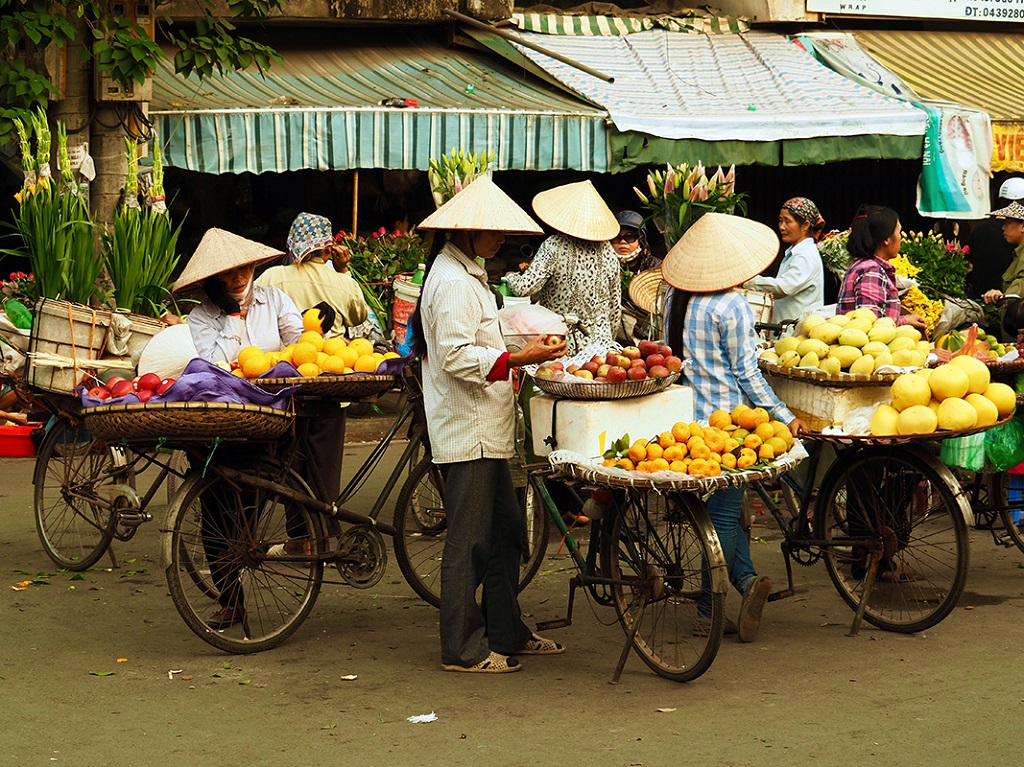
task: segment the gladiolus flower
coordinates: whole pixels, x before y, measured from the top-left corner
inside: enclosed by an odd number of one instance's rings
[[[666,175],[664,187],[664,192],[666,197],[674,191],[675,187],[675,174],[673,170]]]

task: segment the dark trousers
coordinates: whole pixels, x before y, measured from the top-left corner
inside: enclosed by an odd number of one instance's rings
[[[485,659],[490,650],[507,655],[519,650],[533,634],[522,619],[517,597],[522,544],[525,534],[523,515],[517,499],[506,459],[484,459],[440,465],[445,481],[444,501],[447,531],[441,570],[440,634],[443,664],[471,666]],[[477,605],[476,592],[483,582],[483,602]],[[484,643],[485,634],[490,648]]]
[[[341,479],[347,412],[347,408],[339,408],[335,405],[330,414],[314,416],[300,416],[295,423],[300,438],[304,438],[304,449],[298,452],[292,462],[292,469],[302,477],[314,492],[318,492],[317,476],[326,494],[322,500],[329,502],[336,500],[341,492]]]

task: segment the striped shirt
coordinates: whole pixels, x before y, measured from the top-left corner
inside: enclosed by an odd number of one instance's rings
[[[683,352],[688,364],[684,367],[686,383],[694,390],[695,417],[706,422],[713,411],[719,409],[730,411],[741,404],[765,408],[773,418],[788,424],[795,417],[778,398],[763,377],[757,364],[756,339],[753,313],[746,299],[733,289],[723,292],[692,295],[686,312],[683,336]]]
[[[488,458],[510,458],[514,453],[515,415],[512,386],[509,380],[487,381],[488,375],[506,349],[499,328],[495,298],[486,283],[486,273],[476,262],[447,242],[434,261],[423,287],[420,306],[427,355],[423,363],[424,404],[433,460],[440,464]]]

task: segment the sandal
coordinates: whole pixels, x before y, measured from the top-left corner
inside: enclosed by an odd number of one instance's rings
[[[492,651],[483,661],[468,667],[456,664],[442,664],[442,669],[446,671],[476,673],[508,673],[520,671],[522,667],[516,659],[501,655]]]
[[[512,655],[552,655],[564,653],[566,648],[562,645],[550,639],[544,638],[534,633],[521,649]]]

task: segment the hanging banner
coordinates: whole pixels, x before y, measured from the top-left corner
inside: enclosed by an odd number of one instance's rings
[[[1024,172],[1024,124],[1018,123],[998,123],[993,125],[993,144],[992,171]]]
[[[991,210],[988,182],[992,167],[993,147],[991,120],[986,112],[959,104],[944,102],[923,101],[901,78],[868,54],[851,34],[814,32],[797,36],[797,42],[809,50],[825,65],[848,78],[876,91],[910,103],[926,112],[928,118],[921,172],[917,193],[917,209],[922,216],[957,219],[983,219]]]
[[[807,10],[834,15],[863,16],[883,16],[907,18],[940,19],[951,19],[977,21],[1011,22],[1024,20],[1024,7],[1008,0],[807,0]]]

